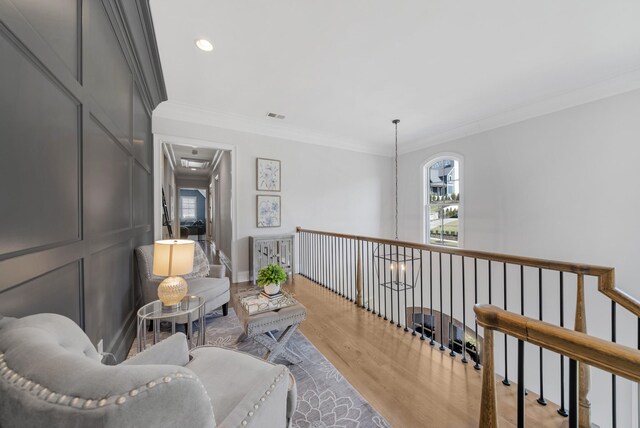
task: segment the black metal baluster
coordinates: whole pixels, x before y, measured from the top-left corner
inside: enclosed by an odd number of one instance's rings
[[[425,340],[424,333],[425,326],[424,319],[424,304],[423,297],[424,293],[423,286],[423,252],[420,248],[419,252],[420,268],[420,272],[419,276],[420,280],[420,291],[421,313],[421,331],[420,340]],[[639,319],[639,336],[640,334],[640,317]],[[640,345],[640,339],[639,341],[639,347]]]
[[[329,289],[329,281],[328,283],[329,275],[329,265],[330,267],[329,258],[329,236],[323,235],[322,237],[324,242],[323,255],[324,260],[323,275],[323,284],[325,288]]]
[[[416,280],[414,268],[414,248],[411,248],[411,274],[412,296],[412,312],[411,321],[412,331],[412,335],[415,336],[416,334],[414,327],[415,311],[415,294]],[[407,328],[405,324],[405,332]]]
[[[355,294],[354,295],[354,303],[358,304],[357,277],[357,266],[358,248],[359,242],[354,240],[353,239],[350,249],[350,256],[351,264],[353,267],[353,271],[351,277],[352,286],[353,286]],[[364,278],[362,278],[362,308],[364,308],[365,296],[366,294],[367,298],[367,307],[368,305],[368,299],[369,301],[368,290],[365,294]],[[365,263],[366,259],[361,259],[361,263],[362,275],[364,275],[365,267]],[[360,245],[361,254],[361,258],[363,255],[364,249]]]
[[[332,236],[328,236],[329,243],[328,248],[329,263],[328,264],[329,271],[328,274],[328,285],[331,290],[335,293],[336,291],[334,286],[333,277],[334,259],[335,253],[334,249],[335,245],[335,238]]]
[[[374,271],[374,267],[372,263],[372,259],[369,258],[370,252],[370,243],[366,241],[366,258],[368,267],[369,275],[371,279],[370,300],[371,298],[371,310],[372,314],[376,315],[375,281]]]
[[[357,294],[354,287],[355,283],[352,276],[350,272],[345,269],[345,275],[347,275],[349,286],[352,291],[351,296],[352,302],[357,303],[358,299],[357,298]],[[353,251],[353,245],[351,240],[346,240],[345,244],[348,254],[348,267],[350,267],[352,263]],[[364,303],[364,296],[363,301]]]
[[[397,317],[398,327],[400,327],[400,252],[396,244],[396,301],[398,308],[398,312],[396,312]],[[391,310],[391,322],[393,322],[393,307]]]
[[[317,281],[321,286],[322,284],[322,273],[324,264],[323,261],[322,240],[322,236],[320,235],[316,235],[317,257],[317,264],[316,268],[317,272]]]
[[[397,314],[397,327],[400,327],[400,273],[399,250],[397,244],[395,247],[396,269],[395,267],[396,283],[396,292]],[[393,322],[393,316],[392,320]],[[393,315],[393,311],[392,314]]]
[[[334,273],[333,271],[334,288],[340,292],[344,291],[343,290],[342,284],[339,277],[340,273],[339,269],[340,267],[341,251],[340,238],[334,237],[334,266],[333,264]],[[343,292],[340,296],[346,297]]]
[[[454,339],[453,330],[454,326],[453,305],[453,256],[450,252],[449,257],[449,262],[450,296],[450,312],[449,335],[449,345],[450,351],[449,355],[454,358],[456,355],[453,348],[454,346]]]
[[[333,237],[334,244],[333,259],[333,280],[334,288],[340,296],[344,296],[342,292],[342,284],[339,277],[339,273],[341,254],[341,239],[337,237]]]
[[[386,278],[387,274],[386,263],[386,244],[383,244],[383,257],[382,261],[383,279],[383,288],[382,292],[384,293],[384,320],[388,320],[387,311],[387,294],[386,289],[385,289],[387,285]]]
[[[406,279],[407,277],[407,273],[408,269],[406,257],[406,248],[407,247],[403,246],[403,265],[402,263],[403,269],[402,271],[403,277],[404,299],[403,304],[403,309],[404,315],[403,320],[404,326],[405,324],[404,331],[406,332],[408,331],[407,324],[406,319],[407,321],[407,288],[408,284]],[[400,310],[398,315],[400,319]]]
[[[478,324],[476,319],[475,324],[475,334],[476,352],[476,356],[475,360],[474,369],[479,370],[481,369],[480,362],[479,352],[478,333]],[[477,264],[477,258],[474,258],[474,304],[478,304],[478,285]]]
[[[491,260],[488,260],[488,303],[492,305],[492,269]]]
[[[377,280],[377,284],[378,300],[377,298],[378,305],[377,316],[382,318],[382,307],[381,286],[380,281],[381,277],[381,273],[379,267],[379,243],[375,250],[373,241],[372,244],[372,250],[371,255],[372,259],[372,263],[374,271],[374,286]],[[378,257],[375,255],[378,254]]]
[[[312,254],[312,274],[314,282],[318,283],[318,255],[319,257],[317,234],[310,234]]]
[[[298,273],[302,275],[303,276],[305,276],[304,269],[304,265],[302,256],[303,252],[303,233],[299,232],[301,233],[298,233],[298,258],[299,264],[298,269]]]
[[[350,251],[350,264],[353,268],[350,276],[353,289],[354,289],[354,303],[358,304],[357,277],[357,269],[358,245],[360,245],[361,255],[362,258],[363,249],[360,242],[355,240],[351,240]],[[362,279],[362,306],[364,309],[365,295],[368,295],[368,288],[365,294],[364,278],[360,278]],[[367,261],[361,259],[361,263],[362,275],[364,275],[365,266],[364,262]],[[367,298],[367,307],[368,305],[368,296]]]
[[[372,303],[370,284],[369,260],[368,255],[368,244],[366,241],[362,241],[360,246],[362,261],[363,282],[364,284],[364,277],[366,272],[366,285],[367,303],[366,307],[368,312],[371,312],[371,301]],[[357,260],[355,260],[356,274],[356,285],[357,283]],[[357,246],[356,248],[356,259],[357,257]]]
[[[577,361],[569,358],[569,428],[578,428],[578,419],[579,415],[578,408],[578,366]]]
[[[612,428],[617,428],[617,379],[616,375],[612,374],[611,376],[612,388]],[[617,339],[616,324],[616,302],[611,300],[611,341],[615,344]]]
[[[348,274],[349,282],[351,285],[351,287],[354,291],[352,295],[353,297],[353,301],[356,305],[358,302],[358,297],[356,279],[352,274],[351,267],[354,263],[353,256],[354,258],[354,241],[350,239],[346,241],[349,255],[348,269],[349,267]],[[364,278],[361,279],[363,280],[362,287],[362,295],[361,297],[364,309],[365,295]],[[364,275],[364,265],[361,266],[363,275]]]
[[[523,317],[524,315],[524,266],[520,265],[520,313]],[[528,395],[528,391],[524,388],[524,395]]]
[[[406,266],[404,270],[401,268],[404,267],[405,262],[404,258],[402,264],[400,264],[400,255],[398,246],[396,244],[396,258],[398,262],[397,265],[397,275],[396,273],[398,279],[397,284],[397,327],[400,328],[401,326],[400,318],[401,318],[400,296],[400,292],[401,276],[404,278],[402,283],[405,290],[405,298],[406,296],[406,275],[404,274],[406,271]],[[406,305],[406,298],[405,300],[405,307]]]
[[[525,399],[524,376],[524,340],[518,340],[518,374],[517,397],[517,428],[525,428]]]
[[[321,235],[318,237],[320,240],[320,281],[323,287],[327,288],[327,264],[328,266],[327,259],[327,238],[325,235]]]
[[[432,325],[430,327],[430,345],[433,346],[435,345],[434,335],[435,323],[435,319],[433,316],[433,258],[432,251],[429,251],[429,255],[430,277],[430,285],[429,283],[430,291],[430,317],[431,317],[430,321]]]
[[[443,346],[444,340],[444,335],[443,337],[444,332],[443,327],[443,293],[442,270],[442,253],[438,252],[439,260],[439,276],[440,298],[440,346],[439,348],[441,352],[445,350],[444,344]]]
[[[390,252],[389,258],[390,262],[390,313],[390,323],[395,324],[394,317],[393,319],[394,309],[393,295],[394,287],[394,274],[397,279],[397,274],[395,274],[398,270],[397,266],[394,272],[393,265],[393,246],[390,246],[389,250]]]
[[[511,384],[508,377],[508,338],[506,334],[504,334],[504,352],[505,372],[505,376],[502,382],[505,386],[510,386]],[[504,305],[503,307],[506,312],[507,308],[507,268],[506,261],[503,265],[503,289]]]
[[[560,354],[560,388],[561,400],[560,407],[557,411],[561,416],[566,417],[568,416],[567,410],[565,408],[565,388],[564,381],[565,377],[564,362],[564,355]],[[560,297],[560,327],[564,327],[564,279],[563,272],[559,272]]]
[[[347,281],[348,278],[345,277],[344,272],[345,261],[347,260],[346,247],[346,239],[341,239],[340,239],[342,243],[341,248],[342,253],[340,258],[341,262],[340,264],[343,268],[342,270],[342,274],[340,278],[340,282],[342,283],[342,289],[346,291],[349,296],[347,296],[349,301],[352,301],[353,295],[351,294],[350,285]]]
[[[543,357],[543,348],[539,346],[539,369],[540,395],[537,401],[540,405],[546,406],[547,403],[544,397],[544,380]],[[542,274],[542,268],[539,268],[539,320],[542,321],[543,315],[543,305]]]
[[[467,345],[466,336],[466,299],[465,268],[465,258],[463,255],[461,259],[462,273],[462,300],[463,318],[462,322],[463,326],[463,340],[462,359],[462,363],[468,363],[468,360],[466,358]]]

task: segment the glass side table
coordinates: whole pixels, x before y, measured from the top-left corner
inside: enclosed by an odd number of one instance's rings
[[[161,321],[166,321],[171,323],[171,334],[176,333],[176,323],[186,323],[187,327],[187,335],[189,343],[189,348],[193,348],[193,322],[198,320],[198,335],[196,345],[204,345],[206,328],[205,323],[205,298],[194,295],[189,295],[182,299],[179,307],[170,309],[163,306],[162,302],[159,300],[154,301],[143,306],[137,311],[137,330],[138,352],[143,351],[146,347],[147,325],[147,321],[151,321],[151,329],[153,336],[153,344],[157,343],[159,340]]]

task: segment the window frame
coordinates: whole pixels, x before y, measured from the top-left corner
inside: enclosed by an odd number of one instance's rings
[[[464,185],[464,158],[461,154],[453,152],[440,152],[428,158],[421,163],[420,183],[421,195],[421,211],[422,215],[421,222],[421,239],[424,244],[448,248],[464,248],[464,204],[466,197]],[[444,160],[455,160],[458,164],[458,176],[460,200],[458,202],[458,246],[452,246],[435,243],[431,243],[427,231],[431,229],[427,224],[427,217],[431,204],[427,182],[430,167],[435,163]]]
[[[180,196],[180,220],[196,220],[197,218],[197,196],[191,196],[187,195],[185,196]],[[193,200],[193,215],[192,217],[184,216],[184,201],[188,199],[189,200]]]

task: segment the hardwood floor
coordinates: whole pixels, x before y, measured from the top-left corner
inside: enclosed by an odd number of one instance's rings
[[[470,363],[466,365],[433,347],[429,345],[428,340],[423,341],[351,303],[326,289],[296,274],[287,287],[308,310],[308,319],[301,324],[300,330],[334,365],[359,392],[366,399],[395,427],[478,427],[481,387],[481,371],[476,371]],[[526,398],[527,426],[544,427],[560,427],[567,424],[567,420],[556,413],[557,406],[551,403],[546,408],[535,403],[537,395],[529,394]],[[515,426],[516,414],[516,385],[504,386],[500,383],[497,387],[499,392],[498,401],[499,422],[502,427]]]

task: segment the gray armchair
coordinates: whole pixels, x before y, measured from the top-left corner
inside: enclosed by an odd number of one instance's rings
[[[285,427],[295,408],[295,382],[285,366],[272,364],[244,353],[210,346],[195,348],[189,353],[185,336],[179,333],[116,366],[103,365],[99,354],[83,331],[70,319],[54,314],[39,314],[17,319],[0,316],[0,426],[7,427],[170,427]]]
[[[227,316],[230,297],[229,289],[230,285],[229,279],[225,275],[225,268],[221,265],[210,265],[208,259],[200,246],[196,242],[194,258],[194,268],[192,272],[182,276],[188,283],[189,293],[204,297],[206,301],[206,309],[210,311],[222,306],[223,315]],[[145,304],[158,299],[157,294],[158,285],[165,278],[153,275],[153,245],[138,246],[135,251],[137,259],[139,276],[142,290],[142,296]]]

